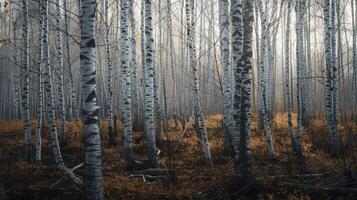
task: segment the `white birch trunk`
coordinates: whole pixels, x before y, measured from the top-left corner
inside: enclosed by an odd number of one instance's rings
[[[105,44],[106,48],[107,64],[107,99],[106,103],[107,111],[108,129],[109,139],[108,143],[111,147],[116,145],[115,137],[113,136],[115,135],[113,125],[113,91],[112,64],[112,58],[110,46],[109,41],[109,30],[110,32],[109,25],[109,4],[108,0],[105,0],[105,9],[104,13],[105,17],[104,23],[105,21]]]
[[[37,85],[38,97],[37,120],[37,122],[35,134],[36,145],[35,154],[35,159],[37,163],[41,162],[41,148],[42,144],[41,139],[41,130],[43,122],[42,110],[43,110],[43,100],[42,79],[42,70],[43,52],[43,48],[42,50],[43,45],[42,41],[43,33],[43,15],[42,8],[43,10],[42,1],[40,1],[39,4],[39,11],[40,15],[39,26],[39,38],[38,45],[39,43],[38,52],[38,81]]]
[[[129,4],[128,4],[130,0],[121,0],[120,26],[121,32],[121,60],[122,58],[121,66],[123,70],[123,77],[124,93],[123,103],[124,107],[124,156],[126,167],[130,168],[133,163],[132,139],[132,119],[131,112],[132,114],[131,97],[131,72],[129,64],[129,35],[128,30]]]
[[[57,167],[62,174],[67,176],[76,186],[82,187],[83,183],[81,179],[76,176],[72,171],[67,168],[63,161],[58,140],[57,133],[55,114],[55,108],[54,97],[53,86],[50,69],[49,56],[49,48],[48,15],[48,0],[43,0],[43,8],[42,10],[44,18],[44,24],[42,41],[44,46],[43,47],[43,52],[44,74],[44,80],[46,96],[47,106],[47,114],[48,120],[50,127],[50,135],[52,150],[53,148],[54,159]]]
[[[234,75],[234,80],[231,81],[234,83],[233,92],[233,98],[232,121],[233,128],[232,137],[232,142],[234,147],[235,165],[236,171],[239,171],[239,152],[241,127],[241,123],[240,119],[241,115],[242,93],[242,66],[240,65],[240,61],[242,57],[243,51],[243,26],[242,9],[243,5],[241,0],[231,0],[231,9],[232,31],[232,68]]]
[[[61,30],[62,26],[61,19],[62,16],[60,10],[60,1],[56,0],[56,24],[57,28],[56,33],[56,38],[57,58],[58,82],[59,82],[58,87],[59,101],[58,99],[59,105],[59,112],[61,125],[60,128],[61,139],[61,143],[65,144],[66,142],[66,125],[65,110],[64,89],[63,84],[64,86],[64,69],[63,60],[62,43],[62,39]]]
[[[262,0],[259,0],[258,4],[261,21],[261,42],[260,61],[259,66],[261,75],[259,83],[260,83],[261,93],[258,95],[261,95],[261,107],[263,118],[263,123],[265,131],[265,134],[268,146],[268,151],[271,159],[275,159],[276,155],[273,144],[272,134],[271,132],[270,123],[267,106],[268,108],[268,102],[267,100],[270,96],[267,88],[269,84],[270,83],[266,80],[270,78],[269,73],[267,73],[269,67],[267,62],[269,54],[267,49],[268,41],[267,35],[269,34],[268,31],[267,24],[266,19],[267,21],[267,10],[263,10],[263,4]],[[267,6],[264,7],[267,8]]]
[[[228,0],[219,0],[219,20],[221,36],[220,40],[221,46],[221,53],[223,73],[223,120],[222,124],[224,129],[224,154],[230,154],[231,150],[232,136],[233,131],[232,128],[232,98],[231,85],[232,83],[230,79],[231,70],[230,63],[230,53],[229,21],[228,14],[229,16],[229,5]]]
[[[83,108],[82,113],[83,113],[84,135],[85,159],[85,172],[86,176],[85,180],[86,188],[86,199],[104,199],[102,183],[102,158],[100,137],[98,116],[99,106],[97,106],[96,83],[96,54],[95,31],[95,12],[96,2],[93,0],[81,0],[81,12],[80,16],[81,26],[80,59],[81,73],[81,92]]]
[[[21,72],[22,80],[22,115],[24,127],[25,147],[25,158],[27,161],[31,161],[32,148],[31,141],[30,119],[29,100],[29,56],[28,54],[29,50],[29,46],[28,41],[29,43],[28,30],[28,4],[27,0],[23,0],[22,3],[22,15],[23,13],[22,22],[22,45],[21,60],[22,74]]]
[[[242,181],[249,181],[251,177],[250,151],[250,132],[251,110],[251,92],[252,82],[251,78],[252,74],[252,50],[253,40],[252,36],[253,32],[254,14],[253,9],[253,2],[250,0],[245,0],[243,4],[244,5],[243,12],[243,49],[243,53],[240,61],[240,65],[242,65],[242,94],[241,101],[240,130],[240,143],[239,154],[240,172],[242,176]]]
[[[325,37],[324,35],[325,43],[325,58],[326,72],[325,87],[326,109],[328,121],[328,128],[330,136],[330,149],[332,156],[337,154],[338,141],[336,121],[334,95],[335,90],[334,88],[335,80],[336,62],[334,46],[335,41],[335,37],[333,29],[334,29],[334,22],[333,18],[335,17],[334,12],[334,3],[329,0],[324,0],[324,25]]]
[[[146,137],[148,145],[148,152],[147,157],[148,161],[148,165],[153,167],[157,165],[156,144],[154,130],[154,66],[153,59],[154,61],[153,52],[154,54],[153,44],[154,40],[153,39],[152,14],[152,0],[145,0],[145,77],[145,82],[144,80],[145,88],[145,116],[144,120]]]
[[[137,82],[138,78],[137,73],[137,62],[136,58],[137,54],[136,49],[136,34],[135,23],[133,5],[134,7],[134,2],[135,1],[131,0],[129,2],[129,13],[130,33],[130,56],[131,76],[131,85],[132,105],[132,109],[133,117],[132,115],[133,121],[133,130],[135,131],[139,131],[140,129],[140,112],[138,100],[139,100],[138,95],[138,86]]]
[[[172,12],[171,5],[171,0],[167,0],[167,10],[168,14],[167,18],[168,28],[169,46],[170,52],[170,60],[172,80],[173,85],[172,86],[173,92],[172,90],[173,100],[173,114],[175,122],[176,128],[178,125],[178,109],[177,90],[177,80],[176,75],[175,56],[174,45],[172,29],[172,20],[171,16]]]
[[[287,17],[286,28],[285,33],[286,31],[285,42],[285,74],[284,78],[285,92],[286,103],[288,120],[288,126],[290,137],[292,147],[295,153],[300,156],[302,153],[300,148],[301,147],[296,144],[294,131],[292,121],[291,95],[290,92],[291,88],[290,83],[290,31],[291,15],[290,13],[292,9],[291,8],[292,1],[289,1],[288,4]]]
[[[197,65],[195,38],[195,0],[188,0],[186,3],[186,9],[190,11],[192,15],[188,15],[187,24],[188,45],[189,55],[189,62],[192,69],[193,89],[194,107],[196,118],[197,118],[199,135],[204,148],[206,163],[209,165],[213,165],[212,161],[211,154],[208,141],[206,125],[201,106],[200,91],[200,82],[199,84]]]

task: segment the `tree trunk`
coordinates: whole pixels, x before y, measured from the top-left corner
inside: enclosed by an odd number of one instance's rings
[[[107,90],[108,90],[106,103],[107,111],[108,130],[109,140],[108,142],[109,146],[115,146],[116,142],[113,127],[113,92],[112,63],[112,58],[110,46],[109,41],[109,30],[110,32],[109,25],[109,17],[108,19],[109,11],[109,4],[108,0],[105,0],[105,9],[104,13],[105,17],[105,43],[106,47],[107,65]]]
[[[173,29],[172,26],[171,11],[172,13],[171,6],[171,0],[167,0],[167,10],[168,14],[167,18],[168,28],[169,46],[170,52],[170,60],[172,79],[173,85],[172,86],[173,92],[172,90],[173,100],[173,114],[175,122],[176,128],[178,125],[178,109],[177,90],[177,82],[176,75],[175,56],[174,45],[172,29]]]
[[[287,16],[286,29],[285,34],[286,32],[285,45],[285,74],[284,78],[285,86],[285,95],[288,119],[288,127],[291,141],[292,147],[294,151],[297,155],[302,155],[301,148],[296,144],[294,131],[292,121],[292,113],[291,98],[290,89],[291,91],[290,84],[290,35],[291,11],[291,7],[292,1],[290,0],[288,3]]]
[[[96,2],[92,0],[81,0],[81,12],[80,16],[81,26],[80,60],[81,72],[81,90],[83,109],[84,140],[85,154],[85,172],[86,176],[85,180],[86,186],[86,199],[104,199],[102,183],[102,158],[98,116],[99,106],[97,106],[96,93],[96,54],[95,31],[95,12]]]
[[[47,98],[46,97],[47,105],[47,115],[50,128],[50,135],[52,150],[53,148],[54,159],[57,167],[62,174],[66,176],[77,186],[82,187],[84,182],[78,177],[70,170],[67,167],[64,163],[61,153],[57,135],[56,121],[55,116],[55,107],[53,87],[52,79],[50,70],[49,53],[49,48],[48,15],[48,0],[44,0],[43,3],[42,16],[44,16],[43,33],[42,41],[44,46],[43,47],[43,52],[44,74],[44,78],[45,90]]]
[[[121,0],[120,26],[121,32],[121,60],[122,58],[121,66],[123,70],[123,77],[124,93],[123,103],[124,107],[124,157],[126,168],[130,168],[133,163],[132,138],[132,133],[131,104],[131,73],[129,63],[129,46],[128,19],[129,7],[128,0]]]
[[[43,100],[42,79],[42,71],[43,51],[43,45],[42,41],[43,33],[43,10],[42,1],[40,1],[39,4],[39,11],[40,15],[39,26],[39,38],[38,45],[39,43],[38,52],[38,81],[37,85],[38,97],[37,120],[36,130],[35,134],[36,140],[35,160],[39,163],[41,162],[41,145],[42,147],[41,138],[41,130],[43,123],[43,118],[42,114],[43,106]]]
[[[131,76],[131,85],[132,105],[132,109],[133,117],[132,115],[133,121],[133,131],[138,131],[141,129],[140,122],[140,111],[138,101],[138,94],[137,73],[137,62],[136,58],[137,54],[136,49],[136,36],[135,23],[133,5],[134,7],[134,1],[130,0],[132,1],[129,1],[129,13],[130,33],[130,51],[131,49],[130,56]]]
[[[154,58],[153,53],[154,53],[153,44],[154,40],[153,39],[152,14],[152,0],[145,0],[145,117],[144,121],[145,125],[146,138],[148,143],[148,153],[147,157],[149,166],[153,167],[157,165],[156,144],[154,130],[154,66],[153,62]]]
[[[200,91],[200,86],[198,77],[198,73],[196,60],[195,33],[195,0],[188,0],[186,3],[186,13],[192,13],[187,15],[188,19],[187,20],[187,28],[188,44],[190,65],[192,69],[193,87],[194,105],[194,109],[197,117],[198,127],[198,134],[201,138],[201,140],[205,154],[206,162],[209,165],[213,165],[212,161],[211,154],[208,141],[206,125],[201,106]]]
[[[30,161],[31,161],[32,148],[31,141],[30,119],[29,100],[29,56],[28,54],[29,50],[29,46],[28,41],[29,43],[28,30],[28,4],[27,0],[23,0],[22,3],[22,10],[23,14],[22,23],[22,47],[21,60],[22,74],[21,72],[23,84],[22,93],[22,115],[24,127],[25,145],[25,160]]]
[[[59,101],[58,99],[59,105],[59,113],[61,125],[60,127],[61,141],[62,144],[66,144],[66,126],[65,109],[64,88],[64,69],[63,60],[62,43],[61,28],[62,28],[60,7],[59,3],[61,2],[58,0],[56,0],[56,24],[57,28],[56,33],[56,38],[57,58],[58,82],[59,82],[58,87],[58,95]]]
[[[232,67],[234,75],[234,79],[233,96],[232,122],[233,126],[232,138],[232,142],[234,147],[235,165],[236,171],[239,172],[239,157],[240,153],[239,153],[241,125],[241,118],[242,90],[242,66],[240,65],[240,61],[242,57],[243,51],[243,20],[242,9],[243,5],[241,0],[232,0],[231,3],[231,8],[232,30]]]
[[[328,121],[328,128],[330,136],[330,150],[332,155],[337,155],[337,148],[338,142],[336,121],[334,96],[335,90],[334,88],[335,84],[335,77],[336,65],[335,67],[336,62],[334,46],[335,41],[335,37],[333,29],[335,28],[333,18],[335,17],[334,12],[334,3],[328,0],[324,0],[324,29],[325,33],[324,37],[325,41],[325,58],[326,72],[325,87],[326,109]]]
[[[232,106],[232,94],[231,89],[230,70],[230,49],[229,44],[230,46],[229,35],[229,28],[228,7],[229,5],[228,0],[219,0],[219,20],[221,36],[220,38],[221,48],[221,53],[223,73],[223,123],[222,121],[224,132],[224,154],[226,155],[232,153],[232,132],[233,134],[232,125],[232,112],[231,114]]]

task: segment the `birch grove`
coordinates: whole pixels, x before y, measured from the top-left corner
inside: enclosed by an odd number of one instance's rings
[[[32,187],[28,199],[44,198],[107,199],[115,198],[158,199],[175,198],[210,199],[243,198],[252,199],[271,194],[273,199],[301,194],[298,198],[312,198],[314,194],[326,194],[333,199],[339,195],[348,199],[356,193],[357,101],[357,0],[181,0],[0,0],[0,144],[0,183],[0,195],[11,193],[9,199],[23,198],[27,193],[14,186],[18,176],[24,176],[24,187]],[[34,185],[30,180],[42,180],[45,176],[47,182]],[[36,190],[40,195],[32,190],[43,185],[47,187]],[[67,194],[63,188],[72,189]],[[329,181],[335,183],[323,185]]]

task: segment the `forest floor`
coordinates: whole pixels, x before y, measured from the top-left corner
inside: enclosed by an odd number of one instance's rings
[[[119,123],[118,147],[108,147],[107,128],[106,122],[101,122],[104,187],[106,199],[357,199],[357,124],[349,123],[339,126],[341,147],[338,158],[331,157],[328,152],[328,135],[325,121],[321,119],[314,119],[307,128],[303,130],[303,158],[296,157],[291,149],[285,113],[277,113],[272,123],[274,145],[277,155],[277,160],[271,160],[267,154],[267,147],[263,131],[257,129],[257,120],[253,116],[251,140],[251,150],[252,168],[254,179],[250,185],[240,185],[239,177],[235,175],[232,156],[223,156],[223,131],[220,124],[221,115],[210,116],[206,118],[210,145],[214,166],[205,166],[203,148],[191,125],[182,138],[182,128],[167,128],[162,144],[160,145],[159,168],[172,170],[165,176],[147,175],[145,171],[137,172],[130,172],[125,170],[122,158],[122,129]],[[0,200],[5,195],[11,199],[84,199],[83,192],[75,187],[66,180],[62,181],[54,187],[49,187],[62,177],[54,165],[51,147],[49,143],[49,129],[45,128],[42,133],[43,139],[43,160],[41,164],[31,164],[23,160],[24,140],[21,121],[1,121],[0,126]],[[68,167],[72,168],[82,163],[84,158],[82,141],[83,137],[81,122],[70,122],[67,127],[68,135],[68,145],[62,147],[63,158]],[[145,160],[146,143],[140,132],[135,132],[134,137],[134,152],[136,160]],[[84,168],[82,167],[74,171],[79,175],[84,176]],[[36,122],[32,121],[32,128]]]

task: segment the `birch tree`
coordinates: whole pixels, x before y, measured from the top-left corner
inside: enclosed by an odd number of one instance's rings
[[[290,90],[291,92],[290,79],[290,34],[291,12],[291,8],[292,0],[288,1],[287,18],[286,22],[285,39],[285,72],[284,77],[285,97],[286,106],[288,113],[287,111],[288,119],[288,125],[290,137],[291,144],[294,151],[299,155],[301,155],[301,150],[300,146],[296,144],[294,130],[292,120],[291,109],[292,111],[291,104],[291,97]]]
[[[46,95],[47,107],[47,113],[48,121],[50,128],[50,138],[53,154],[56,166],[61,173],[66,176],[77,186],[82,187],[83,183],[81,179],[74,174],[64,163],[60,149],[57,135],[57,131],[55,115],[55,107],[53,87],[53,83],[52,79],[49,58],[49,48],[48,15],[48,0],[44,0],[42,6],[44,7],[40,10],[44,13],[42,14],[43,18],[43,33],[42,37],[43,49],[44,78],[45,91]]]
[[[99,106],[97,106],[96,89],[96,54],[95,31],[95,12],[96,2],[93,0],[81,0],[81,12],[80,16],[81,26],[80,58],[81,74],[81,91],[83,107],[82,113],[83,113],[84,136],[85,158],[85,172],[86,176],[85,180],[86,188],[86,195],[87,199],[104,199],[102,183],[102,164],[101,143],[100,139],[98,115],[99,110]]]
[[[129,37],[128,28],[129,8],[129,4],[128,0],[121,0],[120,26],[121,32],[121,57],[122,61],[121,66],[123,69],[123,75],[124,95],[123,101],[124,109],[124,157],[127,168],[130,168],[133,163],[132,138],[132,115],[131,107],[132,109],[131,102],[131,92],[132,94],[131,85],[131,72],[129,64]]]
[[[131,82],[132,100],[133,126],[133,130],[135,131],[139,131],[140,129],[140,111],[138,101],[138,88],[137,79],[138,81],[137,74],[137,62],[136,58],[137,54],[136,49],[136,32],[134,15],[134,11],[133,6],[134,6],[134,2],[135,1],[131,0],[129,2],[129,14],[130,34],[130,56]]]
[[[36,162],[41,162],[41,149],[42,145],[41,138],[41,130],[43,123],[43,117],[42,115],[43,105],[42,74],[42,70],[43,50],[43,45],[42,41],[43,33],[43,17],[42,4],[42,0],[40,0],[39,3],[39,12],[40,16],[39,25],[39,37],[38,46],[39,44],[38,51],[38,64],[37,62],[38,68],[38,80],[37,84],[38,98],[37,118],[37,122],[35,134],[36,142],[35,158]]]
[[[232,98],[231,85],[230,74],[231,70],[230,63],[230,49],[229,44],[230,46],[229,35],[229,17],[228,19],[229,11],[229,5],[228,0],[219,0],[219,20],[221,36],[220,38],[221,48],[221,53],[223,73],[223,120],[222,124],[224,129],[224,153],[227,154],[231,152],[231,143],[232,135],[231,137],[232,129],[232,117],[231,113],[232,107]]]
[[[303,28],[303,23],[305,8],[305,0],[296,0],[295,6],[296,20],[296,38],[297,36],[296,43],[296,93],[297,115],[297,130],[296,141],[297,149],[301,149],[302,137],[302,129],[303,109],[303,92],[304,90],[303,85],[303,81],[302,77],[303,75],[303,71],[305,67],[304,45]]]
[[[144,80],[145,88],[145,119],[144,117],[145,130],[148,146],[148,152],[147,157],[149,166],[156,166],[157,159],[156,150],[156,144],[154,130],[154,67],[153,62],[154,58],[153,55],[154,51],[153,46],[154,39],[153,41],[152,12],[152,0],[142,0],[145,1],[145,75],[145,82]]]
[[[328,122],[328,128],[330,136],[330,150],[332,155],[337,155],[337,148],[338,142],[336,120],[335,105],[335,82],[336,62],[335,45],[336,41],[334,31],[335,26],[334,22],[335,14],[335,2],[328,0],[324,0],[324,32],[325,58],[326,71],[325,86],[325,93],[326,107]]]
[[[61,124],[60,130],[61,138],[61,143],[65,144],[66,142],[66,126],[65,109],[64,88],[64,70],[63,59],[62,42],[61,27],[62,29],[61,17],[62,15],[60,9],[60,1],[56,0],[56,28],[57,26],[56,34],[56,38],[57,58],[57,63],[58,79],[59,85],[58,83],[58,87],[59,101],[58,99],[59,105],[59,112]]]
[[[63,0],[64,14],[65,37],[66,51],[66,62],[68,73],[68,78],[70,90],[70,101],[69,99],[70,107],[70,112],[69,116],[74,116],[78,121],[79,119],[79,109],[77,104],[76,91],[73,74],[71,62],[70,45],[69,34],[69,22],[68,11],[69,7],[67,5],[67,1],[69,0]]]
[[[236,171],[239,171],[239,157],[240,153],[239,152],[241,130],[241,115],[242,93],[242,66],[240,65],[240,61],[242,57],[243,51],[243,20],[242,9],[243,5],[241,0],[231,0],[231,10],[232,32],[232,67],[234,78],[232,81],[234,83],[232,92],[233,94],[232,124],[233,126],[232,139],[233,147],[234,145],[235,165]]]
[[[259,65],[261,74],[259,82],[259,86],[261,89],[261,109],[263,117],[263,123],[268,146],[268,151],[271,159],[275,159],[275,153],[270,125],[269,114],[268,115],[267,102],[267,94],[269,94],[269,92],[267,92],[267,85],[270,85],[267,81],[268,78],[269,80],[269,76],[267,72],[269,67],[267,61],[268,60],[267,56],[269,56],[267,49],[268,44],[268,40],[267,35],[271,33],[268,33],[267,22],[266,23],[267,18],[266,14],[267,10],[263,10],[263,4],[262,0],[259,0],[258,3],[259,11],[261,19],[261,31],[262,29],[261,36],[261,44],[260,57],[259,55],[260,61]],[[265,5],[265,8],[267,8],[267,5]],[[267,4],[267,2],[264,3]]]
[[[175,56],[174,45],[172,29],[172,20],[171,16],[172,12],[171,7],[171,0],[167,0],[167,11],[168,15],[167,17],[169,44],[170,54],[171,54],[170,58],[170,62],[172,75],[172,79],[173,85],[172,84],[173,106],[173,114],[176,125],[177,127],[178,123],[178,109],[177,90],[177,82],[176,75]]]
[[[105,17],[104,21],[105,25],[105,44],[106,48],[107,64],[107,94],[106,105],[107,109],[108,129],[109,140],[108,142],[110,146],[112,146],[116,145],[116,142],[114,137],[113,120],[113,92],[112,63],[112,58],[110,46],[109,41],[109,5],[108,0],[105,0],[105,8],[104,13]]]
[[[242,83],[243,81],[242,92],[241,119],[241,125],[240,132],[241,130],[240,142],[240,157],[239,155],[240,163],[240,171],[244,179],[248,179],[251,173],[250,164],[250,132],[251,110],[251,92],[252,82],[251,78],[252,74],[252,52],[253,38],[252,40],[254,17],[253,6],[253,2],[249,0],[245,0],[243,10],[243,47],[243,53],[241,58],[242,72]]]
[[[161,67],[161,55],[159,55],[159,61],[160,62],[156,62],[153,58],[153,64],[154,74],[153,72],[154,78],[154,99],[155,119],[156,127],[155,132],[155,136],[156,144],[158,145],[160,144],[163,131],[163,124],[161,107],[161,103],[160,94],[161,96],[160,89],[160,85],[161,71],[160,73]],[[161,36],[162,30],[162,20],[160,20],[159,23],[159,41]],[[161,0],[159,0],[158,4],[159,12],[159,19],[161,19]],[[159,54],[161,53],[161,42],[159,42]],[[153,56],[154,59],[156,56],[154,51]]]
[[[351,0],[351,5],[352,25],[352,57],[353,55],[352,62],[352,71],[353,69],[352,76],[352,115],[354,116],[356,108],[357,102],[356,104],[357,98],[357,32],[356,28],[357,24],[356,25],[357,13],[357,5],[355,5],[355,3],[357,4],[354,0]]]
[[[233,36],[239,36],[239,28],[240,24],[235,24],[240,18],[242,15],[243,23],[243,41],[242,54],[237,65],[232,65],[235,69],[235,82],[234,92],[237,93],[241,92],[241,98],[234,97],[234,105],[235,103],[233,118],[236,124],[239,120],[239,130],[240,134],[239,149],[239,171],[241,174],[243,182],[249,181],[251,177],[250,150],[250,138],[251,104],[251,92],[252,82],[251,78],[252,72],[252,47],[253,43],[252,39],[254,18],[253,6],[253,2],[249,0],[245,0],[243,4],[243,12],[240,12],[241,5],[239,0],[233,0],[231,7],[233,39],[232,40],[233,50],[232,54],[235,54],[237,50],[241,49],[239,43],[234,43],[238,38]],[[239,113],[235,110],[238,106],[236,105],[241,103]],[[238,76],[236,76],[240,72],[241,68],[241,83]]]
[[[285,93],[287,112],[288,120],[288,126],[290,137],[291,142],[293,149],[298,155],[302,154],[300,146],[296,144],[294,131],[292,121],[292,115],[291,100],[291,96],[290,92],[291,88],[290,83],[290,33],[291,13],[290,15],[292,1],[290,0],[288,2],[287,13],[287,17],[285,35],[285,73],[284,77]]]
[[[22,2],[22,43],[21,60],[22,82],[23,86],[22,91],[22,115],[24,127],[25,145],[25,158],[27,161],[31,161],[32,148],[31,141],[30,119],[29,98],[29,56],[28,54],[29,50],[29,46],[28,41],[29,43],[28,28],[28,1],[24,0]]]
[[[195,38],[195,0],[186,0],[186,12],[191,14],[187,14],[187,33],[188,41],[189,61],[192,71],[193,87],[194,109],[198,128],[197,133],[200,137],[204,149],[206,162],[209,165],[213,165],[212,161],[211,154],[208,141],[206,125],[201,106],[200,91],[200,82],[199,84],[197,65]]]
[[[206,2],[209,3],[208,13],[209,23],[208,27],[209,27],[207,35],[207,73],[208,73],[207,77],[207,81],[206,92],[207,92],[206,97],[206,108],[207,108],[206,112],[211,112],[212,109],[214,96],[213,97],[214,92],[215,70],[214,64],[212,58],[212,48],[215,48],[214,45],[214,4],[215,1],[211,0]]]

